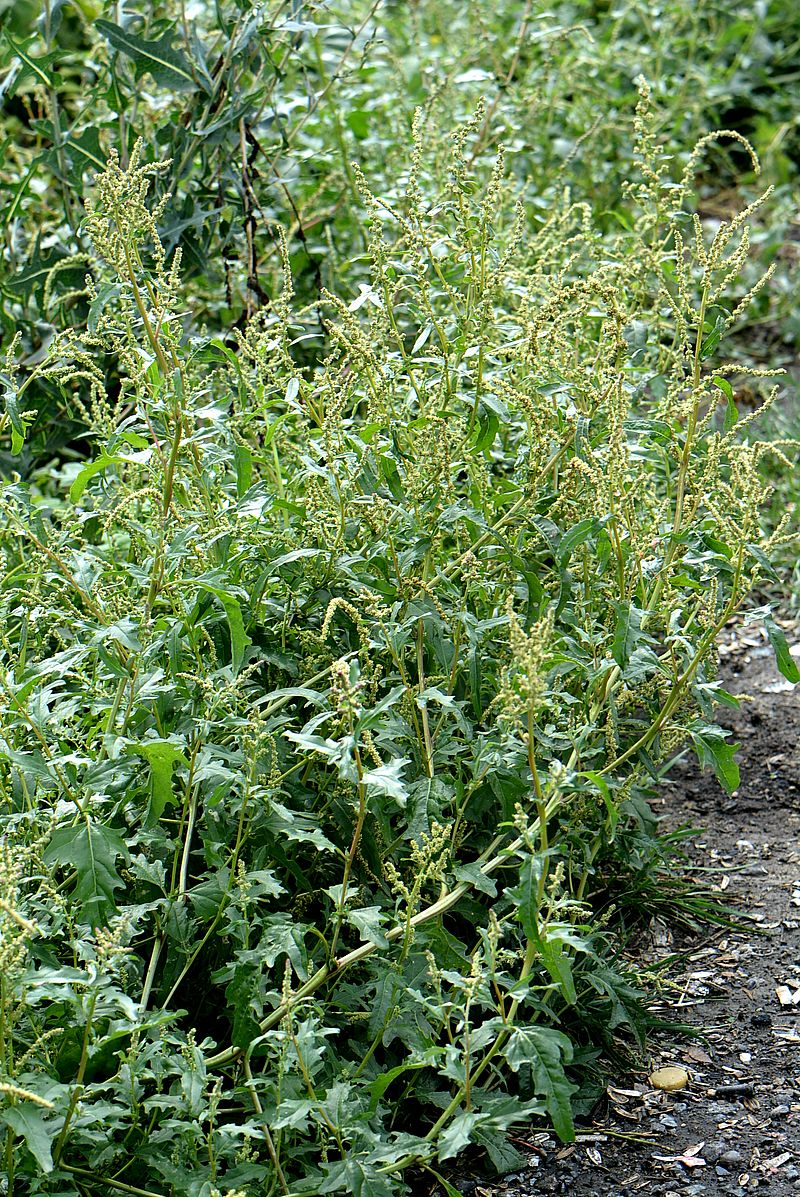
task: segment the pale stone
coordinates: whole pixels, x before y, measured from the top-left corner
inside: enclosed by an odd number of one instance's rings
[[[673,1066],[667,1066],[656,1070],[649,1075],[648,1079],[650,1084],[655,1088],[669,1092],[681,1090],[688,1084],[689,1076],[685,1069]]]

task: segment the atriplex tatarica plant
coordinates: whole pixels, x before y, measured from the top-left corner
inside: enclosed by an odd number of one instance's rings
[[[23,371],[12,343],[5,362],[6,429],[19,453],[27,430],[22,391],[36,378],[59,390],[93,446],[88,462],[2,489],[2,851],[0,858],[0,1124],[9,1194],[395,1194],[412,1163],[434,1171],[470,1143],[483,1147],[501,1170],[517,1158],[504,1133],[517,1122],[541,1116],[566,1141],[598,1050],[639,1034],[644,1008],[618,951],[613,912],[595,916],[607,870],[636,870],[655,851],[646,788],[687,739],[729,790],[738,782],[733,747],[712,721],[714,702],[736,703],[715,681],[715,638],[769,567],[759,526],[761,453],[735,407],[723,338],[765,280],[742,288],[750,222],[764,196],[709,233],[692,209],[694,172],[716,143],[706,137],[677,178],[658,149],[644,82],[634,128],[640,176],[627,188],[630,219],[611,231],[565,190],[543,217],[505,169],[502,151],[488,175],[473,162],[474,141],[487,135],[484,109],[451,134],[447,171],[420,115],[404,186],[386,198],[353,166],[365,218],[368,269],[356,295],[323,293],[308,310],[294,297],[285,239],[282,294],[230,338],[209,335],[192,319],[192,291],[158,235],[169,200],[147,199],[161,163],[112,156],[85,206],[85,323],[56,333],[43,360]],[[794,668],[779,631],[764,613],[782,664]]]

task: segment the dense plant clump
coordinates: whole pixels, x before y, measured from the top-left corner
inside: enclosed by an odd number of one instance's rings
[[[784,449],[756,441],[735,400],[744,377],[777,399],[776,369],[725,358],[725,340],[764,301],[773,267],[755,264],[768,187],[710,223],[698,208],[699,181],[710,160],[759,174],[758,158],[741,132],[678,126],[679,108],[661,110],[645,79],[581,83],[576,113],[565,116],[576,40],[600,61],[626,38],[627,6],[610,41],[602,14],[578,6],[555,31],[535,5],[382,4],[225,6],[96,8],[51,4],[31,36],[7,26],[6,118],[26,130],[0,169],[17,179],[7,225],[0,616],[0,1156],[7,1194],[402,1194],[412,1164],[434,1174],[472,1143],[501,1171],[519,1159],[505,1132],[535,1116],[571,1140],[575,1115],[591,1098],[599,1058],[642,1039],[647,995],[625,961],[614,885],[664,867],[647,795],[685,743],[735,790],[735,748],[713,721],[714,704],[737,702],[716,681],[715,637],[770,573],[770,556],[791,534],[787,512],[764,533],[764,458]],[[688,96],[703,33],[694,6],[675,5],[670,70],[681,60]],[[564,148],[522,120],[534,98],[567,142]],[[797,670],[767,607],[759,607],[783,671]],[[587,111],[620,87],[620,105],[593,134]],[[596,168],[581,155],[590,133],[616,147]]]

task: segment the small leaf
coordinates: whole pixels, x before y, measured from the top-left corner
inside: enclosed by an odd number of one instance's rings
[[[587,540],[599,527],[596,517],[589,517],[580,521],[571,528],[561,538],[558,543],[557,556],[562,569],[567,565],[573,551]]]
[[[769,578],[774,581],[781,581],[780,576],[760,546],[748,542],[747,547],[748,551],[760,566],[764,576]]]
[[[729,402],[733,400],[734,394],[733,388],[730,382],[722,376],[714,375],[712,381],[725,396]]]
[[[366,111],[359,109],[353,109],[348,114],[346,118],[348,125],[357,139],[362,140],[367,137],[369,129],[369,115]]]
[[[500,427],[500,422],[496,413],[489,410],[483,410],[481,416],[479,427],[473,447],[476,452],[482,452],[491,448]]]
[[[17,456],[21,451],[25,443],[26,425],[31,416],[20,413],[16,391],[7,378],[2,376],[5,410],[11,430],[11,447],[12,455]]]
[[[100,318],[106,307],[120,295],[123,287],[119,283],[105,281],[97,287],[96,295],[91,304],[87,319],[87,327],[89,332],[94,333],[97,328]]]
[[[433,330],[433,325],[429,321],[422,329],[416,339],[412,347],[412,354],[417,353],[427,342]]]
[[[253,465],[252,453],[247,446],[237,443],[234,450],[235,458],[237,486],[237,497],[240,498],[245,495],[252,485]]]
[[[720,342],[727,328],[727,314],[722,313],[721,309],[713,325],[708,320],[704,326],[703,331],[708,333],[702,342],[699,355],[700,360],[704,360],[712,354]]]
[[[739,412],[735,402],[731,399],[727,403],[724,421],[724,430],[726,433],[732,431],[736,426],[739,420]]]

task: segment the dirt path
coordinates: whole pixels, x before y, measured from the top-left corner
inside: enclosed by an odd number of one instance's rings
[[[696,867],[725,870],[701,875],[719,888],[760,933],[751,935],[722,930],[695,940],[671,936],[666,928],[654,927],[650,958],[687,950],[684,969],[664,991],[664,1014],[702,1028],[701,1038],[655,1042],[652,1066],[675,1065],[687,1071],[690,1083],[680,1092],[659,1092],[648,1083],[648,1071],[620,1078],[579,1144],[559,1148],[548,1135],[531,1135],[531,1168],[498,1182],[460,1181],[464,1197],[530,1197],[542,1193],[568,1193],[576,1197],[625,1197],[629,1194],[686,1197],[758,1193],[783,1197],[800,1193],[800,745],[800,696],[776,672],[770,650],[754,629],[736,631],[722,651],[727,688],[755,696],[738,711],[724,711],[722,720],[741,742],[742,781],[734,797],[723,794],[713,777],[686,763],[659,800],[668,825],[691,824],[705,829],[687,849]],[[618,1133],[641,1136],[643,1143],[617,1138]]]

